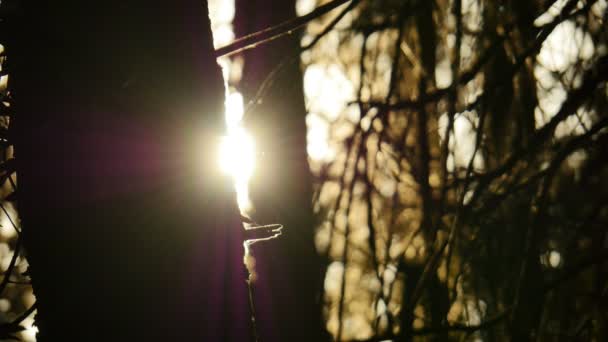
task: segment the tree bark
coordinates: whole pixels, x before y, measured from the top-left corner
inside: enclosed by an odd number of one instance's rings
[[[256,287],[260,333],[263,341],[322,341],[328,339],[321,318],[322,302],[319,296],[321,287],[322,263],[314,248],[314,222],[312,208],[312,181],[306,151],[306,111],[304,101],[303,83],[299,60],[295,53],[299,48],[299,36],[294,34],[245,52],[242,78],[238,87],[247,101],[253,100],[265,78],[282,63],[280,71],[274,74],[270,86],[264,94],[251,108],[246,124],[254,136],[259,157],[250,187],[250,193],[255,210],[253,217],[263,223],[277,222],[284,225],[283,235],[271,243],[254,246],[258,279]],[[295,17],[295,2],[279,0],[236,0],[236,11],[235,29],[237,37],[257,31]]]
[[[223,81],[215,60],[206,1],[114,0],[93,3],[72,0],[24,2],[13,46],[16,65],[14,84],[17,115],[15,121],[19,184],[19,206],[38,309],[39,341],[245,341],[249,335],[247,302],[242,261],[242,229],[230,181],[216,172],[216,139],[223,131]]]

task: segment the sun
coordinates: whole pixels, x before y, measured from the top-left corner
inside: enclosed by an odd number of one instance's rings
[[[254,157],[255,152],[253,139],[242,127],[238,127],[227,135],[222,138],[220,145],[220,152],[219,163],[222,171],[231,175],[235,180],[235,182],[248,180],[253,172],[255,162]]]
[[[251,208],[248,191],[248,184],[254,170],[255,164],[255,147],[254,140],[251,135],[247,133],[241,122],[244,113],[243,106],[243,98],[241,94],[237,92],[230,92],[226,98],[226,119],[227,133],[221,140],[219,151],[219,166],[222,171],[232,176],[237,194],[237,200],[241,211],[244,212]]]
[[[239,67],[229,57],[220,57],[217,62],[221,67],[226,86],[225,115],[227,131],[220,141],[218,163],[221,171],[232,176],[237,195],[238,204],[242,213],[248,212],[252,207],[249,197],[248,188],[249,181],[253,173],[255,164],[255,147],[253,138],[242,125],[242,120],[244,113],[243,96],[232,86],[228,85],[232,76]],[[231,42],[234,38],[234,34],[232,22],[235,15],[234,0],[210,0],[209,5],[215,48],[223,46]]]

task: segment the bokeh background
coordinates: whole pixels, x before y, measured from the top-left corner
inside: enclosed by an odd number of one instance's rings
[[[287,36],[233,56],[219,58],[226,84],[226,134],[221,147],[219,167],[233,176],[241,211],[263,223],[284,223],[286,234],[279,245],[260,246],[249,263],[259,284],[260,315],[272,318],[261,330],[280,340],[281,330],[318,313],[332,338],[339,341],[426,340],[491,341],[603,341],[608,339],[608,183],[608,113],[608,58],[607,1],[584,0],[487,1],[483,0],[352,0]],[[0,285],[0,322],[11,322],[34,304],[23,251],[18,250],[19,222],[13,195],[18,180],[9,164],[13,157],[9,126],[11,117],[9,79],[3,68],[1,80],[0,144],[3,166],[0,181],[0,270],[5,273]],[[330,1],[300,0],[209,0],[216,49],[231,43],[234,38],[310,12]],[[33,314],[23,320],[22,341],[34,341]],[[291,293],[301,293],[307,304],[286,307],[284,300]]]

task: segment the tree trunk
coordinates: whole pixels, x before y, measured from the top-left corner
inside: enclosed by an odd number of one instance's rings
[[[39,341],[245,341],[249,335],[247,302],[242,261],[242,230],[230,181],[216,173],[216,138],[223,130],[223,83],[214,57],[206,1],[112,0],[93,3],[67,0],[24,2],[16,41],[12,45],[17,66],[14,75],[19,186],[19,207],[38,307]]]
[[[253,100],[259,88],[268,75],[281,64],[283,65],[279,72],[274,74],[270,86],[248,114],[247,126],[255,137],[256,149],[259,155],[250,188],[251,199],[255,208],[254,219],[264,223],[278,222],[284,225],[283,236],[271,243],[254,246],[258,278],[256,288],[258,324],[262,341],[322,341],[327,339],[321,317],[322,307],[320,295],[322,265],[314,247],[314,222],[311,204],[312,198],[312,181],[306,153],[306,131],[303,83],[299,60],[295,53],[299,47],[299,35],[295,34],[244,52],[244,67],[239,87],[247,101]],[[280,0],[236,0],[236,35],[240,36],[275,25],[295,16],[295,2]]]

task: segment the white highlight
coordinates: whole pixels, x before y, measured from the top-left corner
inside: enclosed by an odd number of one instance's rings
[[[233,177],[237,195],[237,201],[241,212],[247,212],[251,207],[248,189],[248,184],[253,172],[255,163],[255,147],[253,138],[246,131],[241,123],[244,113],[243,96],[237,91],[227,89],[225,106],[225,114],[227,133],[221,140],[219,151],[219,166],[222,171]],[[227,45],[234,40],[234,32],[232,24],[235,15],[234,0],[210,0],[208,3],[215,47]],[[222,68],[224,78],[227,83],[234,65],[229,58],[220,58],[218,62]]]
[[[243,99],[241,94],[236,92],[227,95],[226,104],[226,113],[227,135],[222,138],[220,147],[219,162],[221,170],[233,177],[237,194],[237,200],[241,211],[246,211],[250,209],[251,205],[249,198],[248,185],[250,179],[253,173],[255,164],[255,145],[253,139],[242,126],[241,121],[244,115],[243,106]]]

